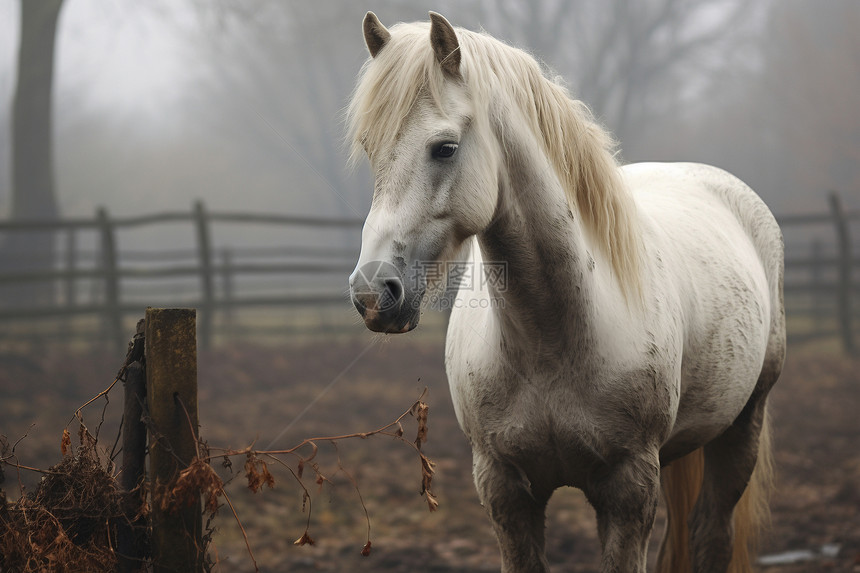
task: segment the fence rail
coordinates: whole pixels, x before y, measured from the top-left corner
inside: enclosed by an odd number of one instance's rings
[[[73,218],[54,221],[0,221],[0,237],[23,232],[49,232],[64,240],[50,264],[20,268],[6,260],[0,262],[0,293],[38,283],[49,284],[54,291],[50,300],[23,306],[12,296],[0,301],[0,324],[41,319],[79,317],[93,317],[111,340],[122,342],[125,318],[138,315],[147,304],[174,306],[183,298],[177,293],[143,304],[132,297],[133,286],[152,291],[152,285],[168,280],[191,280],[194,288],[184,287],[184,304],[199,309],[199,337],[202,348],[212,344],[215,317],[246,308],[346,305],[342,278],[352,269],[356,253],[348,249],[312,244],[214,247],[213,224],[246,225],[258,229],[338,229],[357,233],[363,222],[359,219],[210,211],[198,200],[188,212],[173,211],[113,218],[101,207],[92,218]],[[792,339],[807,340],[838,335],[847,353],[856,351],[856,334],[860,295],[860,249],[852,249],[852,225],[860,221],[860,210],[845,211],[837,193],[830,193],[827,212],[777,217],[785,233],[816,226],[833,229],[830,242],[812,241],[806,253],[796,248],[787,249],[785,290]],[[192,244],[151,251],[138,243],[122,250],[116,234],[165,224],[182,224],[193,232]],[[255,293],[237,283],[254,277],[271,281],[281,277],[304,277],[311,284],[303,289],[280,286],[276,293]],[[94,244],[88,251],[78,239],[88,232]],[[88,283],[91,293],[85,297],[80,288]]]
[[[0,270],[0,289],[12,287],[21,290],[34,283],[48,283],[59,286],[51,300],[32,305],[18,303],[27,296],[7,297],[10,304],[0,304],[0,320],[4,323],[40,318],[97,317],[112,340],[122,340],[124,317],[140,314],[144,305],[128,299],[128,285],[153,283],[166,279],[189,279],[195,282],[194,294],[185,304],[200,309],[200,340],[203,347],[211,345],[214,313],[242,308],[273,306],[315,306],[346,302],[341,289],[310,293],[286,292],[282,294],[248,295],[236,290],[236,280],[253,276],[300,276],[344,275],[351,270],[354,254],[343,249],[306,245],[292,245],[282,248],[213,248],[212,225],[218,223],[277,228],[309,227],[314,228],[359,229],[363,221],[356,219],[313,217],[259,213],[210,212],[202,202],[196,202],[188,212],[171,211],[128,217],[112,217],[101,207],[92,218],[78,218],[53,221],[0,221],[0,236],[18,232],[48,232],[64,237],[63,255],[48,264],[18,266],[7,258]],[[167,223],[190,224],[194,233],[194,249],[147,251],[140,244],[125,252],[118,247],[117,233]],[[80,248],[78,237],[85,233],[95,234],[96,248],[88,252]],[[80,284],[87,280],[100,294],[81,301]],[[169,305],[181,296],[170,299],[157,301]]]
[[[787,250],[785,262],[787,279],[784,286],[788,319],[813,318],[813,324],[804,329],[789,321],[789,336],[798,341],[803,341],[838,336],[845,352],[851,355],[857,351],[855,325],[859,324],[858,307],[853,304],[853,299],[860,299],[860,281],[855,280],[856,270],[860,268],[860,252],[852,247],[851,224],[860,221],[860,210],[848,211],[844,209],[838,192],[830,192],[828,196],[828,212],[777,217],[784,234],[797,227],[820,226],[826,225],[833,230],[833,254],[826,254],[824,245],[818,240],[810,242],[809,254],[803,255]],[[823,319],[829,316],[831,324],[825,324]],[[799,270],[803,280],[796,279]]]

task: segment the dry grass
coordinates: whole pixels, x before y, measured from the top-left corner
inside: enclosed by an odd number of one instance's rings
[[[46,470],[22,463],[19,457],[22,441],[34,441],[27,433],[11,447],[5,436],[0,436],[0,486],[5,478],[2,467],[14,468],[18,475],[18,499],[9,501],[4,490],[0,493],[0,570],[28,572],[71,571],[113,571],[117,564],[117,525],[123,522],[130,523],[148,512],[149,504],[155,504],[163,513],[191,505],[202,495],[208,520],[204,544],[211,544],[213,519],[226,502],[242,536],[250,563],[259,571],[249,539],[238,512],[225,488],[225,481],[233,481],[231,458],[244,457],[244,478],[251,493],[273,488],[276,482],[268,463],[280,465],[302,493],[302,512],[305,516],[304,531],[294,544],[299,546],[316,544],[309,532],[312,522],[310,489],[303,480],[308,477],[316,482],[319,494],[338,475],[347,479],[356,493],[365,517],[367,535],[360,553],[364,558],[371,554],[371,520],[358,481],[347,467],[347,458],[341,456],[340,443],[349,440],[363,441],[385,436],[410,448],[420,470],[421,491],[431,512],[439,505],[431,489],[436,464],[421,451],[428,434],[429,406],[420,398],[393,421],[371,430],[306,438],[289,449],[262,449],[252,445],[238,449],[211,447],[200,439],[195,458],[168,483],[160,483],[150,492],[145,492],[143,505],[137,504],[129,514],[129,494],[120,491],[114,463],[116,443],[109,453],[97,440],[110,405],[111,391],[123,377],[124,366],[111,384],[75,410],[71,420],[78,420],[80,445],[74,448],[68,427],[62,429],[59,449],[63,460]],[[93,435],[84,423],[84,415],[88,408],[102,411]],[[43,474],[33,493],[27,493],[21,473]],[[324,465],[318,457],[319,443],[335,453],[334,467]],[[415,419],[415,440],[404,438],[404,425],[408,416]],[[218,569],[217,550],[207,563],[207,569]],[[211,465],[220,460],[225,479]],[[157,428],[149,427],[152,435],[161,436]]]
[[[472,487],[469,445],[458,429],[445,381],[441,344],[407,337],[377,345],[350,367],[346,367],[365,350],[366,341],[341,341],[285,346],[224,346],[200,356],[200,412],[203,436],[211,443],[227,446],[254,443],[231,467],[223,467],[221,452],[212,447],[206,473],[215,472],[240,518],[261,570],[398,572],[412,570],[476,572],[498,570],[499,562],[492,531]],[[773,530],[763,547],[765,553],[796,549],[817,549],[824,543],[839,543],[842,548],[837,559],[768,569],[767,573],[850,572],[860,563],[860,460],[857,453],[860,364],[821,344],[791,350],[785,372],[772,395],[778,486],[773,502]],[[20,463],[44,468],[56,461],[69,404],[80,404],[103,388],[117,366],[110,356],[47,354],[0,369],[0,433],[12,436],[30,435],[16,448]],[[261,490],[256,495],[248,489],[247,455],[251,451],[281,451],[309,436],[341,436],[395,418],[427,385],[431,415],[425,423],[426,442],[421,451],[435,461],[432,485],[438,511],[427,512],[428,497],[420,497],[424,468],[416,452],[393,435],[360,436],[337,447],[322,439],[277,462],[259,452],[253,464]],[[599,545],[595,533],[594,514],[579,492],[568,489],[557,492],[550,504],[547,535],[549,561],[559,570],[589,572],[597,570]],[[253,570],[241,531],[223,505],[215,524],[210,554],[221,573]],[[4,520],[15,504],[29,504],[39,493],[39,475],[20,470],[25,495],[4,504]],[[40,547],[53,547],[59,530],[46,526],[35,539]],[[102,433],[111,441],[118,421],[112,418],[110,406]],[[17,488],[18,471],[7,471],[7,492]],[[307,490],[298,486],[290,471],[302,474]],[[63,457],[61,464],[72,464],[81,451]],[[372,525],[372,545],[367,546],[367,517]],[[407,442],[419,432],[406,424]],[[12,528],[21,539],[24,529],[18,521]],[[325,385],[340,376],[337,383],[324,393]],[[62,488],[72,491],[76,485],[63,481]],[[105,539],[93,529],[90,540]],[[293,545],[307,535],[304,546]],[[74,534],[63,535],[74,545]],[[360,554],[373,547],[369,558]]]
[[[117,523],[124,518],[121,506],[122,498],[115,481],[97,451],[97,444],[81,425],[80,445],[73,454],[67,432],[63,434],[62,448],[66,453],[61,461],[43,472],[43,477],[34,493],[21,496],[15,503],[8,503],[1,489],[0,496],[0,570],[27,573],[90,571],[112,571],[116,564],[114,550]],[[3,457],[6,462],[13,463],[15,458],[9,447],[4,447]]]

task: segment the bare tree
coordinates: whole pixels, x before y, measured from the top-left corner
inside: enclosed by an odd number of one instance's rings
[[[797,193],[825,192],[829,189],[841,190],[855,205],[860,197],[860,61],[860,4],[853,0],[837,0],[815,4],[794,0],[784,0],[774,7],[765,36],[763,65],[758,84],[757,101],[774,141],[779,143],[778,151],[784,159],[781,166],[786,184],[796,188]]]
[[[54,185],[52,132],[52,101],[55,42],[57,23],[64,0],[47,0],[35,2],[22,0],[20,4],[21,28],[16,90],[14,97],[12,120],[12,189],[11,216],[12,220],[31,219],[54,219],[59,215]],[[44,268],[53,265],[54,246],[52,232],[17,233],[6,236],[0,255],[4,265],[20,268]],[[5,295],[19,299],[25,295],[29,299],[42,301],[51,294],[49,284],[42,288],[28,288]]]
[[[671,136],[655,137],[654,145],[670,154],[680,149],[695,150],[697,156],[727,168],[745,180],[777,211],[820,210],[828,190],[839,190],[850,205],[860,206],[860,87],[860,38],[855,31],[860,25],[860,6],[853,0],[836,0],[814,4],[798,0],[776,0],[765,4],[768,8],[753,47],[745,52],[748,60],[745,66],[737,66],[735,75],[724,77],[721,97],[707,106],[700,106],[685,121],[674,123]]]
[[[217,31],[200,39],[208,53],[201,59],[217,63],[206,69],[206,96],[219,102],[217,111],[198,106],[222,130],[226,139],[240,141],[312,183],[320,203],[343,215],[354,215],[366,208],[367,195],[344,168],[339,115],[348,98],[357,70],[366,56],[359,24],[366,8],[344,0],[310,4],[255,0],[248,2],[224,1],[213,11],[211,3],[201,3],[198,12],[209,14]],[[598,115],[622,140],[629,158],[646,145],[636,137],[645,127],[661,121],[688,100],[715,87],[717,69],[727,65],[726,54],[744,48],[738,41],[737,24],[748,19],[753,8],[743,0],[550,0],[536,2],[474,0],[440,2],[437,6],[456,24],[475,29],[483,27],[495,36],[530,50],[570,81],[574,93],[593,107]],[[388,26],[402,20],[426,19],[426,10],[407,0],[381,0],[374,8]]]
[[[742,25],[751,20],[756,7],[743,0],[550,0],[544,2],[519,2],[515,0],[501,0],[497,2],[484,2],[484,20],[503,30],[502,34],[514,43],[531,50],[553,68],[570,80],[574,94],[586,102],[623,142],[634,142],[636,133],[649,123],[662,120],[699,94],[713,89],[719,68],[733,63],[728,54],[745,48],[738,35],[747,29]]]
[[[201,42],[207,60],[218,63],[206,70],[207,97],[215,101],[217,108],[204,110],[209,122],[217,121],[221,130],[283,166],[291,173],[301,173],[319,202],[343,217],[355,217],[363,214],[366,205],[351,188],[354,178],[347,172],[340,115],[351,91],[356,73],[366,56],[360,34],[360,23],[364,12],[352,2],[292,3],[258,0],[250,3],[229,4],[219,23],[221,33]],[[295,185],[296,176],[289,180]]]
[[[63,0],[33,2],[21,1],[21,36],[18,63],[18,76],[13,107],[13,192],[11,213],[13,218],[57,217],[57,203],[54,191],[51,133],[52,118],[51,114],[56,26]]]

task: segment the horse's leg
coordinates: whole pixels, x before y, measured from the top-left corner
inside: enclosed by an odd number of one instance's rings
[[[473,465],[475,482],[479,497],[492,522],[500,546],[502,562],[502,573],[549,573],[545,554],[545,509],[551,492],[540,492],[535,490],[526,478],[515,466],[474,451]]]
[[[644,573],[646,569],[647,547],[656,512],[659,484],[659,461],[658,450],[655,446],[652,451],[641,453],[614,464],[611,468],[590,479],[585,493],[597,512],[598,532],[602,547],[601,573]]]
[[[764,420],[766,396],[764,392],[756,391],[734,423],[720,436],[704,446],[704,475],[700,493],[689,518],[691,557],[694,573],[726,573],[732,559],[733,549],[733,512],[749,482],[756,464],[760,434]],[[749,565],[737,564],[744,570],[749,570]]]

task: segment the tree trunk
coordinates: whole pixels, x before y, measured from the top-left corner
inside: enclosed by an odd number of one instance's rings
[[[12,125],[12,192],[10,216],[12,220],[55,219],[59,216],[54,188],[52,139],[52,92],[55,42],[57,23],[63,0],[20,0],[21,22],[17,85],[14,97]],[[54,263],[54,233],[50,231],[9,231],[0,249],[0,263],[7,272],[51,269]],[[31,303],[44,304],[53,300],[53,282],[43,281],[39,283],[19,283],[3,296],[9,304]]]

